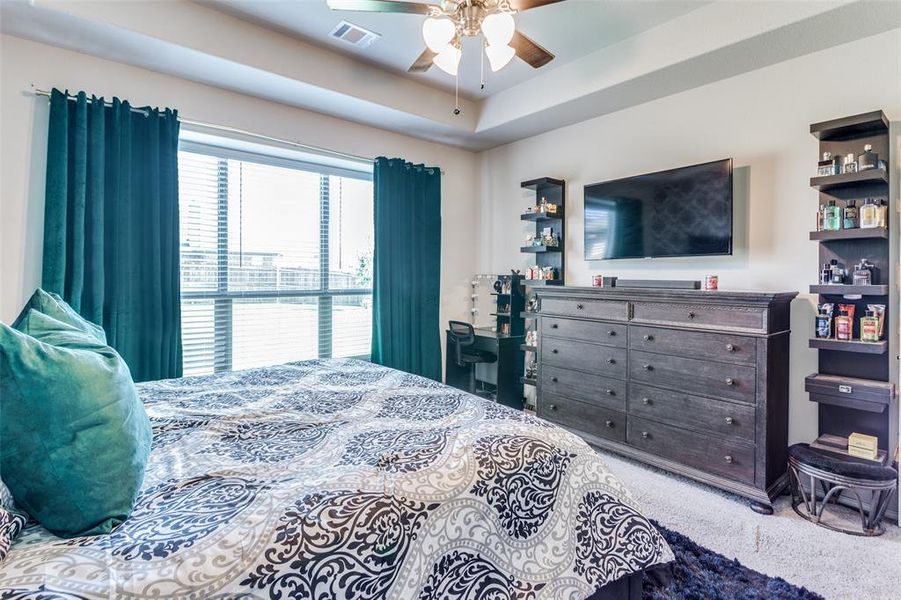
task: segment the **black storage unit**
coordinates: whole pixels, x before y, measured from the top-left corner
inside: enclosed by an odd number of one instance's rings
[[[819,294],[819,303],[855,304],[852,341],[814,338],[808,344],[819,351],[819,372],[806,378],[805,387],[811,401],[819,403],[819,433],[845,437],[854,432],[877,436],[880,449],[887,451],[890,458],[897,443],[897,435],[891,423],[891,407],[895,397],[894,385],[890,381],[897,364],[888,351],[890,338],[894,335],[895,324],[890,322],[894,269],[890,261],[890,246],[893,211],[888,209],[887,228],[857,229],[810,232],[810,239],[819,242],[819,267],[834,259],[850,268],[863,258],[874,265],[872,286],[838,285],[812,285],[809,292]],[[833,200],[842,208],[852,199],[860,205],[867,197],[888,201],[891,166],[888,120],[881,110],[810,125],[810,133],[820,140],[818,153],[831,152],[833,156],[859,155],[868,143],[888,168],[812,177],[809,184],[819,192],[819,205]],[[884,340],[878,343],[860,342],[860,319],[869,304],[885,304]]]
[[[521,221],[534,222],[536,237],[545,227],[551,227],[559,238],[559,245],[555,247],[539,246],[524,246],[520,247],[520,252],[534,255],[530,260],[530,264],[542,267],[554,267],[557,271],[558,277],[552,281],[532,280],[525,280],[525,285],[563,285],[565,281],[565,181],[548,177],[542,178],[521,182],[521,188],[534,191],[534,205],[537,206],[543,197],[548,203],[557,204],[557,213],[550,213],[528,212],[521,214]]]

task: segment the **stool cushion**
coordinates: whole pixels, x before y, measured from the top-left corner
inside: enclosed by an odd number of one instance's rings
[[[898,474],[892,467],[886,467],[874,462],[867,463],[840,457],[812,448],[806,442],[793,445],[789,449],[789,455],[797,460],[801,464],[846,477],[872,481],[886,482],[898,479]]]

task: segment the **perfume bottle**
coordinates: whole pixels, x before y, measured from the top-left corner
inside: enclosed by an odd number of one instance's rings
[[[849,200],[846,205],[843,211],[843,216],[842,229],[853,229],[859,227],[859,215],[855,200]]]
[[[867,310],[864,317],[861,317],[860,322],[860,340],[863,342],[880,342],[879,329],[879,320],[876,314],[873,310]]]
[[[857,171],[857,163],[854,154],[850,153],[845,156],[842,173],[853,173]]]
[[[821,204],[817,212],[816,219],[816,231],[822,231],[824,228],[824,217],[825,205]]]
[[[836,231],[841,229],[841,210],[836,204],[836,200],[829,200],[825,208],[823,222],[824,220],[824,230],[829,231]]]
[[[887,225],[887,221],[888,207],[887,202],[883,199],[879,199],[876,204],[877,216],[877,227],[885,228]]]
[[[836,340],[849,341],[852,339],[853,323],[845,308],[840,308],[840,314],[834,318],[835,336]]]
[[[857,169],[860,171],[878,168],[879,164],[878,158],[878,154],[872,151],[872,145],[867,143],[864,147],[864,152],[858,155],[858,162]]]
[[[879,226],[878,211],[876,204],[872,198],[867,198],[859,211],[859,224],[860,228],[874,228]]]
[[[844,157],[840,155],[834,155],[833,158],[833,175],[840,175],[843,171]]]
[[[820,176],[826,176],[834,174],[833,158],[831,152],[824,152],[822,156],[822,160],[818,162],[817,174]]]
[[[820,338],[828,338],[832,337],[832,328],[831,305],[820,305],[819,311],[815,318],[815,337]]]
[[[829,284],[836,285],[841,285],[845,283],[846,270],[838,264],[837,259],[832,259],[830,263],[830,279]]]
[[[832,275],[831,266],[829,263],[825,263],[820,273],[820,285],[827,285],[831,283],[831,279]]]
[[[852,279],[853,285],[858,286],[867,286],[872,284],[872,270],[874,265],[867,262],[866,259],[862,259],[854,268]]]

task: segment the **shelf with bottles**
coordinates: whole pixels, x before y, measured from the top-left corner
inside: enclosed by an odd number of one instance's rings
[[[523,221],[542,222],[561,221],[564,219],[564,214],[563,210],[558,208],[555,212],[541,211],[528,211],[520,215],[520,219]]]
[[[810,178],[810,186],[815,189],[821,192],[827,192],[849,187],[864,183],[881,183],[888,184],[888,174],[886,170],[878,168],[863,171],[844,173],[833,175],[818,176]]]
[[[860,206],[855,199],[848,199],[841,205],[834,199],[828,200],[825,204],[821,204],[816,214],[816,224],[817,232],[835,233],[845,231],[857,231],[864,232],[872,230],[887,230],[888,216],[888,204],[885,199],[876,197],[866,197]],[[856,237],[884,237],[882,236],[851,236],[847,236],[839,239],[852,239]]]
[[[889,239],[889,231],[887,227],[877,227],[864,229],[857,227],[857,228],[833,230],[823,230],[811,231],[809,235],[809,240],[822,242],[863,239]]]
[[[889,285],[864,285],[842,284],[819,284],[810,286],[810,294],[846,296],[884,296],[888,294]]]
[[[884,338],[886,304],[862,303],[851,302],[836,304],[829,302],[819,304],[815,322],[815,337],[809,340],[809,347],[824,350],[832,350],[870,354],[884,354],[887,349],[887,342]]]
[[[521,344],[519,348],[525,352],[527,352],[536,353],[538,350],[537,346],[530,345],[526,344]]]

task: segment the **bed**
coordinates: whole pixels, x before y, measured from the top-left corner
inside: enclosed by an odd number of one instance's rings
[[[279,366],[147,383],[137,386],[153,425],[153,448],[144,483],[132,516],[108,536],[59,539],[34,523],[23,531],[0,566],[0,597],[123,598],[504,598],[576,598],[633,595],[642,571],[666,565],[673,557],[669,547],[604,463],[579,437],[546,422],[430,380],[360,361],[336,359],[298,362]]]

